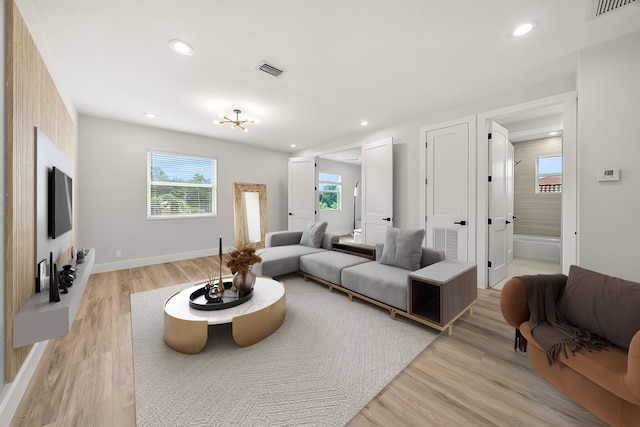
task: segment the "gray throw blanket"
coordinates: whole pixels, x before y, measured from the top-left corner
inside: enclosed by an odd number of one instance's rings
[[[567,347],[572,354],[584,347],[588,350],[601,350],[607,345],[606,341],[592,334],[588,331],[577,328],[569,324],[557,309],[559,300],[564,290],[567,277],[561,274],[551,275],[523,276],[518,277],[525,285],[530,316],[529,322],[532,335],[546,353],[549,365],[556,363],[561,350],[567,358]],[[517,333],[516,340],[520,339],[525,342],[515,343],[521,350],[526,351],[526,339]]]

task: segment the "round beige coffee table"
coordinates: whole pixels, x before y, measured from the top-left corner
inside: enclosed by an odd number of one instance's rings
[[[209,311],[198,310],[190,307],[189,302],[190,295],[200,287],[204,287],[204,283],[197,284],[179,292],[167,299],[164,306],[164,340],[169,347],[181,353],[194,354],[202,350],[207,342],[208,330],[208,325],[231,323],[234,341],[241,346],[248,346],[256,343],[269,336],[279,328],[285,319],[285,289],[282,283],[268,278],[258,277],[254,286],[252,299],[240,305],[226,309]]]

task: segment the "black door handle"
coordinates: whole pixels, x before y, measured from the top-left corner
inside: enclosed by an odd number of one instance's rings
[[[389,217],[385,218],[382,218],[383,221],[388,221],[389,221],[389,222],[393,219]]]
[[[466,221],[465,220],[461,220],[461,221],[454,222],[454,224],[463,225],[463,226],[466,225]]]
[[[294,214],[290,212],[289,211],[288,215],[291,216]]]
[[[506,224],[511,224],[511,221],[507,220],[506,219]]]

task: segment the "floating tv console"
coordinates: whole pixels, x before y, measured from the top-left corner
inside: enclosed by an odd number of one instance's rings
[[[37,293],[27,302],[13,318],[13,348],[16,348],[68,334],[72,326],[95,260],[95,249],[88,249],[84,262],[76,265],[77,274],[72,287],[68,288],[69,294],[61,294],[61,302],[49,302],[49,291]]]

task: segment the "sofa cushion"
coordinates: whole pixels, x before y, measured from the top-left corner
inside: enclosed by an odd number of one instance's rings
[[[289,245],[272,247],[264,249],[259,252],[262,262],[252,265],[252,271],[255,275],[274,277],[289,273],[295,272],[299,270],[299,260],[300,256],[313,253],[325,251],[324,249],[310,247],[297,244],[298,245]]]
[[[558,310],[569,323],[599,336],[617,346],[627,350],[634,335],[640,328],[640,283],[633,282],[609,276],[572,265],[570,268],[565,289],[559,303]]]
[[[423,268],[438,262],[446,259],[445,252],[440,250],[430,248],[422,247],[422,254],[419,268]],[[376,261],[380,261],[381,256],[384,249],[384,244],[379,242],[376,246]]]
[[[315,248],[319,248],[322,246],[324,234],[328,224],[325,220],[322,222],[309,222],[303,231],[301,238],[299,243],[302,245]]]
[[[424,229],[411,230],[395,228],[387,228],[385,242],[382,254],[379,261],[381,263],[414,271],[419,269],[422,256],[422,244],[425,232]]]
[[[406,312],[407,308],[408,271],[402,268],[381,264],[375,261],[370,261],[343,269],[341,275],[341,286]]]
[[[345,268],[363,263],[370,262],[368,259],[358,256],[334,251],[327,251],[301,256],[300,259],[300,271],[337,285],[341,285],[341,271]]]

